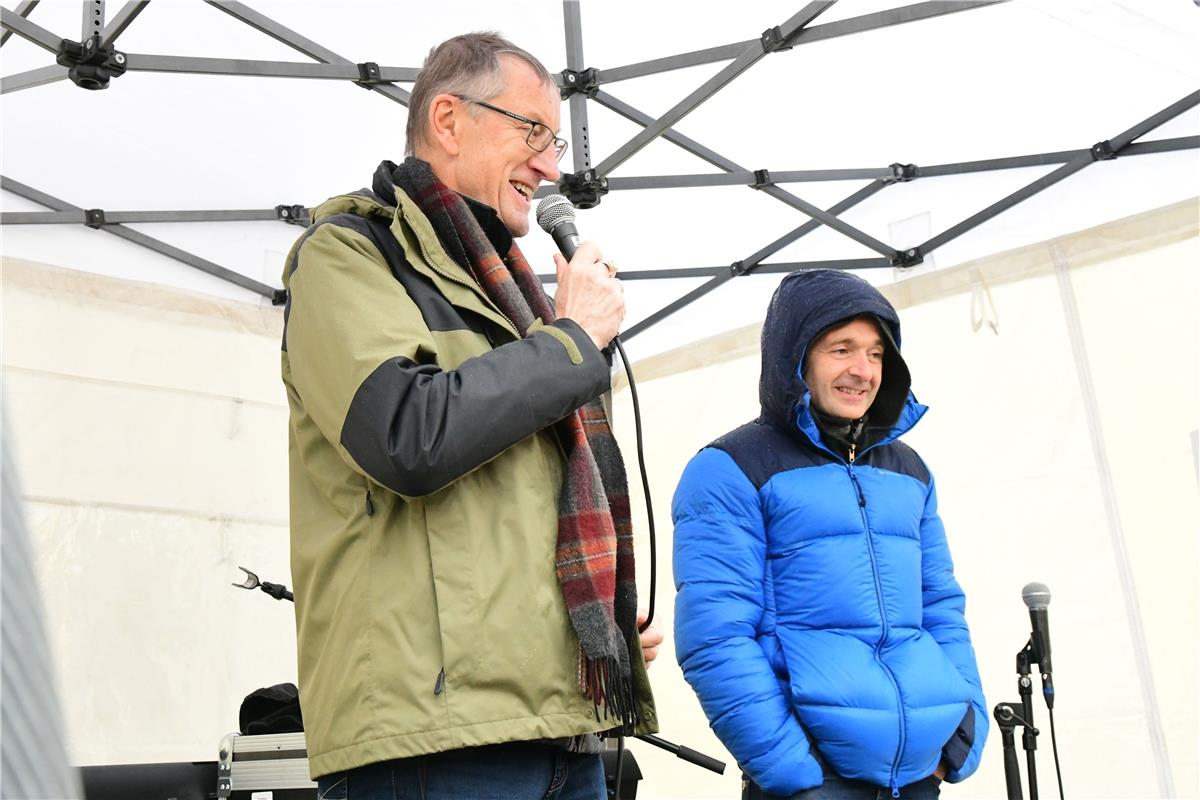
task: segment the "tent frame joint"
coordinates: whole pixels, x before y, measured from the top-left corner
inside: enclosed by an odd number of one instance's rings
[[[1093,161],[1106,160],[1111,160],[1117,158],[1117,152],[1113,147],[1110,140],[1103,140],[1093,145],[1090,149],[1091,156]]]
[[[592,208],[599,204],[601,199],[609,190],[607,178],[598,175],[595,169],[589,169],[579,172],[561,174],[558,184],[558,188],[571,202],[574,207],[582,209]]]
[[[125,73],[127,64],[127,56],[110,45],[103,45],[100,33],[95,33],[80,43],[62,38],[56,60],[58,65],[68,68],[68,77],[78,87],[90,90],[102,90],[108,88],[111,77],[119,77]]]
[[[104,210],[99,208],[84,209],[85,218],[84,223],[88,228],[99,229],[107,224]]]
[[[769,186],[775,185],[771,178],[769,170],[765,169],[754,170],[754,183],[750,185],[754,189],[761,190]]]
[[[299,204],[289,205],[280,204],[274,208],[277,219],[286,223],[306,227],[310,224],[308,209],[304,206]]]
[[[896,268],[907,269],[920,265],[923,261],[924,253],[921,247],[916,246],[901,250],[897,250],[891,259],[892,266]]]
[[[599,72],[597,68],[589,68],[578,70],[574,70],[567,68],[560,73],[561,79],[560,98],[565,100],[575,94],[581,94],[589,98],[594,98],[600,89]]]
[[[914,164],[902,164],[897,162],[890,165],[892,172],[892,177],[884,179],[886,183],[892,183],[909,182],[921,176],[920,168]]]
[[[370,89],[377,84],[388,83],[388,81],[382,79],[378,62],[368,61],[356,64],[359,74],[359,79],[353,82],[366,89]]]
[[[763,52],[768,54],[780,51],[790,50],[793,46],[783,34],[779,25],[767,29],[760,35],[760,41]]]

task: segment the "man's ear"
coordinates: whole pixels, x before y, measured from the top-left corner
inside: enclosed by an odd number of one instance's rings
[[[428,112],[428,137],[430,145],[451,156],[458,156],[461,144],[462,124],[465,107],[454,95],[444,93],[434,97],[430,104]]]

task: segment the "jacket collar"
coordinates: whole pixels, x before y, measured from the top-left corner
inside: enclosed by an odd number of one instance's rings
[[[513,243],[513,237],[504,224],[495,209],[469,196],[459,193],[474,216],[497,253],[503,258],[509,251]],[[398,205],[394,175],[397,165],[389,160],[383,160],[375,171],[372,182],[372,191],[388,206],[394,207]],[[439,234],[439,240],[446,252],[453,252],[451,245],[443,240]],[[468,269],[470,265],[459,265]]]
[[[868,443],[857,452],[856,459],[866,452],[876,447],[888,444],[896,440],[912,429],[928,410],[928,407],[917,400],[910,390],[904,404],[895,423],[880,437],[872,441],[868,438]],[[842,461],[847,461],[846,454],[837,452],[830,447],[822,436],[821,428],[814,416],[814,412],[811,406],[811,393],[806,387],[802,399],[797,405],[794,421],[796,428],[816,447],[835,456]]]

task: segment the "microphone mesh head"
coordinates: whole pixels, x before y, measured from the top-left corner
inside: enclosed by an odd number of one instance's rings
[[[575,216],[574,208],[566,197],[560,194],[551,194],[541,200],[536,209],[536,218],[539,225],[545,232],[551,233],[556,226],[563,222],[574,222]]]
[[[1023,601],[1030,610],[1039,610],[1047,608],[1050,602],[1050,591],[1045,584],[1038,582],[1033,582],[1026,585],[1022,591],[1022,597]]]

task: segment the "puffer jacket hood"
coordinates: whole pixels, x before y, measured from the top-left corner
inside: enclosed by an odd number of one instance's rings
[[[787,430],[809,430],[813,423],[809,409],[810,393],[803,377],[804,360],[810,346],[827,329],[862,314],[872,314],[884,328],[885,351],[882,384],[869,413],[872,426],[891,428],[898,422],[910,398],[910,373],[900,353],[900,323],[895,309],[877,289],[864,280],[846,272],[834,270],[810,270],[793,273],[785,278],[772,297],[763,327],[761,348],[762,362],[759,393],[763,421]],[[905,430],[917,421],[905,415]]]

